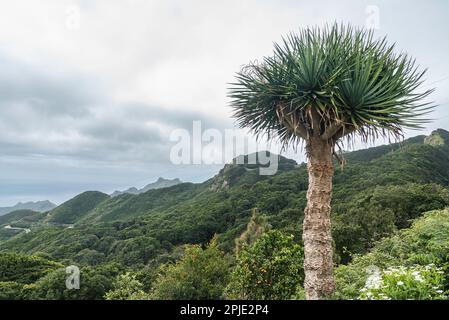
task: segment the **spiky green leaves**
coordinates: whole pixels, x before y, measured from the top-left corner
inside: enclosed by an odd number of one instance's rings
[[[238,73],[229,93],[238,123],[242,127],[248,127],[258,136],[263,134],[276,135],[282,143],[287,144],[302,138],[306,140],[312,135],[319,135],[322,139],[336,141],[345,136],[352,137],[358,133],[365,141],[371,137],[386,136],[401,137],[404,128],[420,128],[421,124],[428,121],[422,117],[434,107],[423,100],[434,90],[418,91],[425,71],[419,71],[414,61],[405,54],[394,54],[394,45],[388,45],[386,39],[374,39],[373,32],[335,24],[331,27],[307,29],[300,30],[297,34],[291,34],[284,38],[281,44],[274,44],[274,55],[265,57],[261,63],[252,63],[246,66]]]

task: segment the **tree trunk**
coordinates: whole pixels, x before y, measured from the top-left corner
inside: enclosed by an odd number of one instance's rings
[[[303,228],[304,256],[305,255],[304,265],[305,277],[304,286],[306,294],[306,298],[310,300],[318,300],[328,297],[334,292],[335,286],[333,275],[333,253],[330,216],[332,191],[333,166],[332,157],[332,147],[330,143],[322,140],[318,137],[311,137],[307,144],[306,148],[308,156],[308,168],[309,182],[307,196],[307,205],[305,209]]]

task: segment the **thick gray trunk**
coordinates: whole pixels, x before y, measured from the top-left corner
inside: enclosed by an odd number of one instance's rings
[[[332,156],[332,148],[331,144],[322,140],[317,137],[312,137],[307,144],[309,182],[303,227],[303,233],[304,251],[305,259],[304,263],[305,277],[304,286],[307,299],[314,300],[322,299],[330,296],[335,291],[335,285],[333,275],[333,253],[330,216],[331,208],[333,167]]]

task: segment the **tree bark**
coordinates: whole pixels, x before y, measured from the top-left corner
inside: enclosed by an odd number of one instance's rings
[[[306,298],[310,300],[319,300],[330,296],[335,291],[335,285],[333,275],[333,253],[330,216],[332,192],[332,181],[334,169],[332,159],[332,146],[330,142],[323,140],[315,136],[311,136],[307,144],[306,149],[308,156],[308,170],[309,180],[307,196],[307,204],[304,217],[303,228],[304,256],[305,256],[304,265],[305,277],[304,286],[306,294]]]

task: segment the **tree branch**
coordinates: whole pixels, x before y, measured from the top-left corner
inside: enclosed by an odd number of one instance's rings
[[[310,106],[309,112],[310,110],[310,115],[312,126],[313,134],[316,136],[320,136],[321,134],[321,126],[320,128],[321,117],[320,115],[315,108],[311,107]]]
[[[287,123],[288,127],[288,129],[294,133],[294,134],[299,136],[305,140],[307,139],[307,131],[306,127],[302,124],[298,122],[294,125],[291,121],[289,121],[287,117],[283,118]]]
[[[348,125],[350,126],[344,126],[342,127],[333,135],[332,140],[335,142],[343,137],[356,131],[358,129],[352,125]]]
[[[321,139],[326,141],[332,138],[343,126],[344,125],[340,122],[338,123],[333,123],[329,126],[326,128],[325,132],[321,135]]]
[[[307,140],[308,134],[307,128],[299,121],[295,115],[290,113],[290,114],[284,112],[284,105],[280,104],[279,103],[276,107],[276,112],[279,120],[281,124],[286,124],[287,129],[291,131],[294,134],[304,139],[305,140]]]

